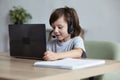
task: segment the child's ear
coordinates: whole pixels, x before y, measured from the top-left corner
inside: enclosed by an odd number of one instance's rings
[[[74,29],[73,27],[73,23],[70,23],[69,27],[68,25],[68,32],[69,34],[73,33]]]

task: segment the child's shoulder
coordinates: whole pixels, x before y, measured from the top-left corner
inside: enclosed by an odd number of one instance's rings
[[[72,39],[74,40],[82,40],[81,36],[77,36]]]

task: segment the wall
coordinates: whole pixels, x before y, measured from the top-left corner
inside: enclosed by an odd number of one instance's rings
[[[7,51],[9,48],[8,39],[8,24],[10,24],[9,19],[9,18],[8,14],[10,9],[12,9],[13,6],[20,6],[24,7],[27,11],[27,12],[31,13],[33,18],[32,19],[29,23],[45,23],[47,28],[47,29],[51,29],[49,23],[49,17],[52,11],[57,8],[60,7],[69,6],[75,8],[79,16],[81,26],[86,30],[85,40],[102,40],[109,41],[120,42],[120,36],[119,38],[120,31],[119,33],[120,27],[119,28],[120,22],[120,0],[0,0],[0,51]]]

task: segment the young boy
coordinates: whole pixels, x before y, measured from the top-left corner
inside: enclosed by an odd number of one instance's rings
[[[44,55],[43,59],[46,60],[55,60],[67,58],[85,58],[86,56],[84,45],[82,38],[80,36],[81,30],[81,26],[79,24],[79,19],[77,14],[75,10],[75,9],[67,7],[63,8],[59,8],[54,11],[51,15],[49,20],[51,27],[52,25],[54,35],[56,36],[56,40],[52,40],[48,42],[47,46],[47,50],[44,54]]]

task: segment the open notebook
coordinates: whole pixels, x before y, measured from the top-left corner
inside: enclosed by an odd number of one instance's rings
[[[80,69],[88,67],[96,66],[97,65],[101,65],[105,63],[105,60],[96,60],[88,59],[90,60],[86,59],[82,60],[84,59],[77,59],[68,58],[64,59],[55,61],[38,61],[34,63],[34,66],[48,68],[52,68],[65,69],[72,70],[76,69]]]

